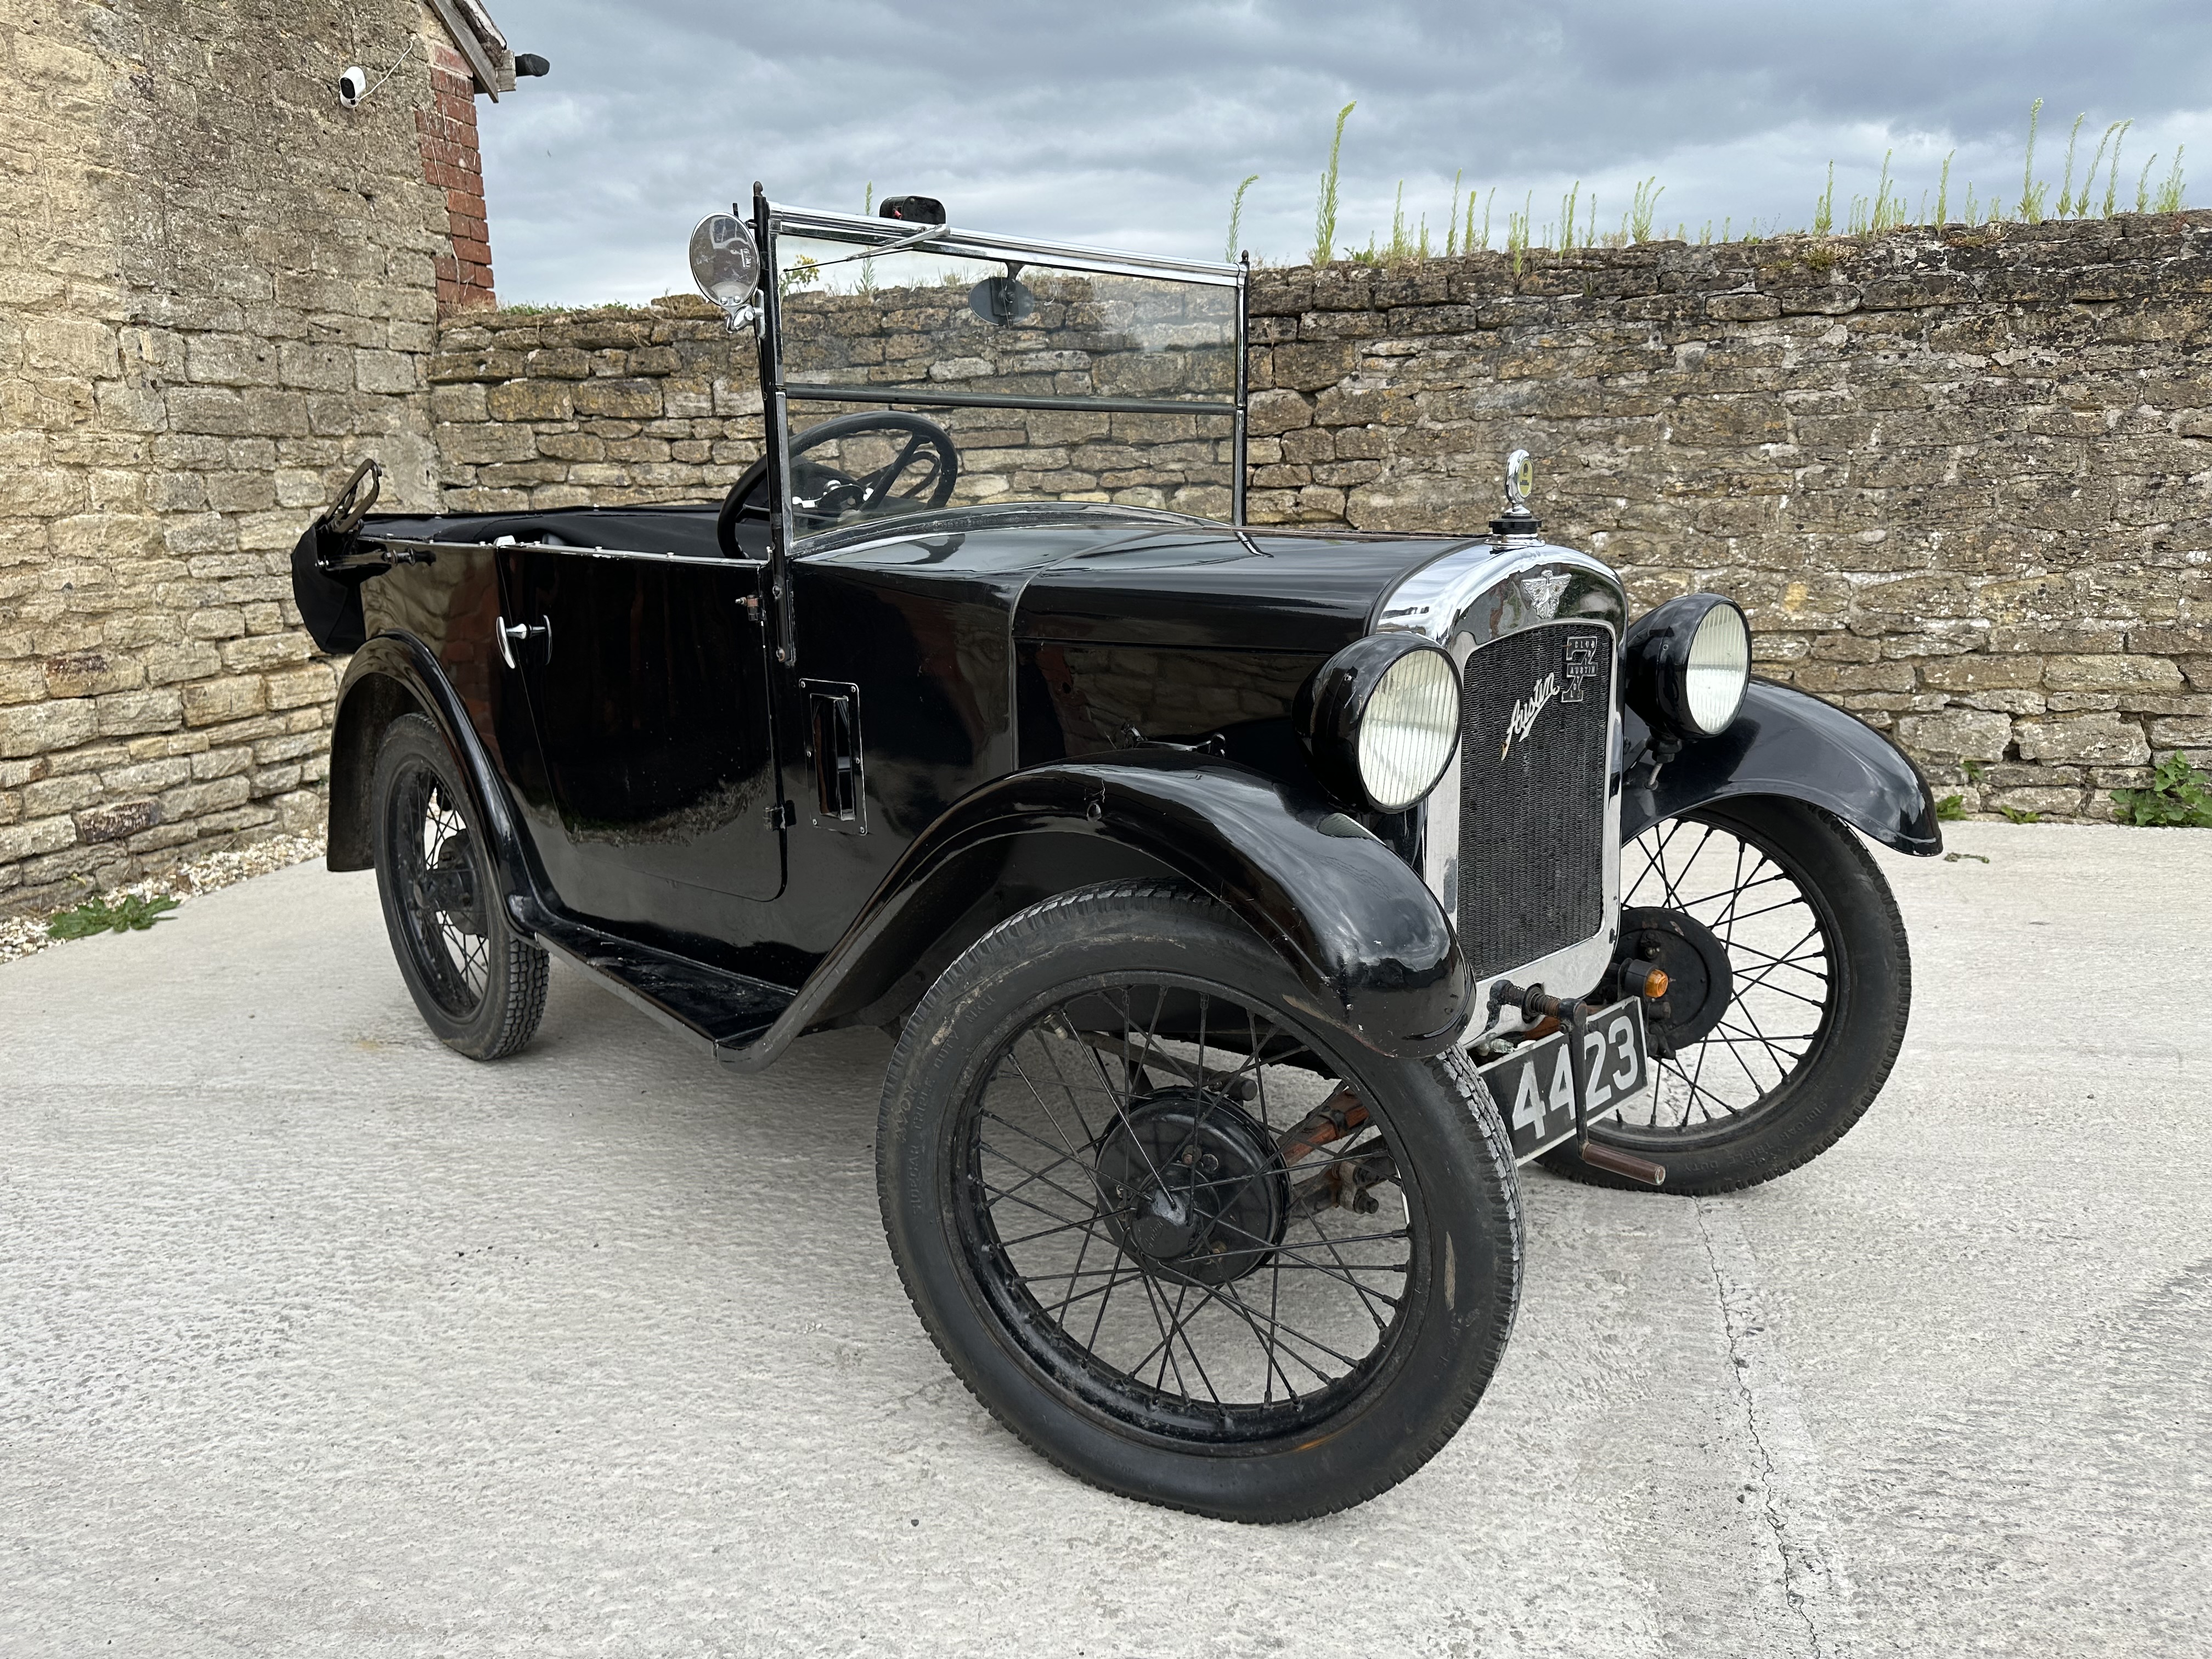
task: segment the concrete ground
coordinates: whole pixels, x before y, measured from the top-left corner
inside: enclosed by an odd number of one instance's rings
[[[1952,844],[1989,862],[1884,860],[1912,926],[1918,993],[1911,1036],[1887,1094],[1836,1151],[1782,1182],[1719,1201],[1593,1191],[1531,1172],[1532,1264],[1516,1340],[1492,1394],[1452,1444],[1409,1483],[1352,1514],[1285,1529],[1237,1528],[1116,1500],[1063,1478],[1000,1431],[951,1378],[901,1296],[878,1223],[870,1152],[884,1042],[871,1033],[814,1040],[763,1078],[733,1079],[574,975],[557,970],[544,1035],[522,1057],[482,1067],[445,1052],[421,1028],[387,956],[371,878],[301,866],[193,901],[155,933],[76,944],[0,969],[0,1645],[9,1656],[915,1654],[2198,1655],[2212,1636],[2212,1164],[2203,1052],[2212,1034],[2212,832],[1967,824]]]

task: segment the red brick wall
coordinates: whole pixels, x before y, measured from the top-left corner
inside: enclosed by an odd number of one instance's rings
[[[473,307],[496,306],[477,126],[473,79],[465,59],[449,46],[441,46],[434,51],[431,74],[434,104],[415,112],[425,180],[445,191],[451,252],[434,259],[438,314],[441,319]]]

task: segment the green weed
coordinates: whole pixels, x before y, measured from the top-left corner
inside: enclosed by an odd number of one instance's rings
[[[165,895],[145,899],[134,896],[125,897],[112,905],[102,896],[92,895],[70,908],[57,912],[47,921],[48,937],[58,940],[71,940],[100,933],[149,930],[178,906],[179,900]]]
[[[1322,178],[1320,196],[1316,209],[1316,242],[1311,262],[1316,266],[1327,264],[1334,256],[1340,206],[1339,188],[1340,149],[1346,124],[1356,106],[1356,100],[1343,106],[1336,118],[1327,169]]]
[[[2132,119],[2118,122],[2112,130],[2113,143],[2111,159],[2107,170],[2107,187],[2102,204],[2102,216],[2109,219],[2114,216],[2121,147],[2127,132],[2132,127]]]
[[[2018,204],[2015,216],[2023,222],[2040,222],[2045,187],[2034,179],[2034,160],[2039,112],[2045,100],[2039,97],[2032,104],[2024,167],[2022,192]]]
[[[2073,210],[2073,179],[2079,134],[2086,118],[2086,112],[2078,114],[2069,132],[2062,186],[2057,206],[2057,215],[2060,217],[2071,216]]]
[[[2178,146],[2173,161],[2167,176],[2160,187],[2154,210],[2160,214],[2178,212],[2183,207],[2184,183],[2182,162],[2185,147]]]
[[[2120,822],[2137,826],[2212,828],[2212,781],[2198,771],[2183,757],[2176,753],[2157,765],[2148,787],[2112,791],[2110,797],[2119,809]]]
[[[1658,185],[1656,174],[1636,185],[1630,216],[1629,233],[1632,240],[1640,243],[1650,240],[1652,224],[1659,198],[1665,188]]]
[[[2124,210],[2119,181],[2123,147],[2133,121],[2117,120],[2106,126],[2084,167],[2079,147],[2088,114],[2078,114],[2070,129],[2057,194],[2036,173],[2043,99],[2032,101],[2017,198],[1982,195],[1972,179],[1954,179],[1956,149],[1944,155],[1934,185],[1920,191],[1916,207],[1894,169],[1894,151],[1885,152],[1871,195],[1851,195],[1838,213],[1835,162],[1830,161],[1808,226],[1762,225],[1756,218],[1739,240],[1730,216],[1703,223],[1694,238],[1688,222],[1677,223],[1674,238],[1687,242],[1754,242],[1785,234],[1874,236],[1912,224],[1976,226],[2113,215]],[[1614,229],[1602,229],[1597,194],[1575,180],[1561,198],[1557,219],[1540,224],[1533,218],[1533,191],[1518,213],[1508,210],[1503,245],[1517,276],[1532,249],[1548,245],[1563,252],[1644,243],[1666,235],[1656,216],[1664,189],[1654,174],[1633,185],[1632,200]],[[1467,189],[1462,168],[1455,173],[1443,222],[1443,256],[1458,258],[1491,248],[1497,187]],[[1430,258],[1435,251],[1426,213],[1407,204],[1402,180],[1394,201],[1387,241],[1379,232],[1348,257],[1383,264]],[[1341,149],[1353,102],[1338,112],[1316,205],[1312,261],[1318,265],[1339,256]],[[2186,205],[2183,155],[2178,149],[2163,174],[2154,180],[2158,155],[2142,164],[2137,179],[2134,212],[2178,212]],[[1232,199],[1229,252],[1233,258],[1243,202],[1257,175],[1239,184]]]
[[[1940,798],[1936,804],[1936,817],[1942,822],[1964,821],[1967,816],[1962,794],[1954,793]]]
[[[2007,821],[2015,823],[2033,823],[2041,821],[2041,813],[2029,809],[2000,805],[1997,810]]]
[[[1224,263],[1235,263],[1239,251],[1242,207],[1247,192],[1261,175],[1254,174],[1244,179],[1234,192],[1224,251]]]

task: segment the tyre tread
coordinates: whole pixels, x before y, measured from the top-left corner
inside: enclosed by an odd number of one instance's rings
[[[1524,1219],[1509,1139],[1494,1104],[1463,1054],[1451,1049],[1424,1064],[1462,1099],[1481,1157],[1504,1172],[1502,1203],[1486,1209],[1492,1247],[1510,1276],[1510,1288],[1482,1336],[1491,1355],[1441,1407],[1425,1413],[1427,1432],[1408,1437],[1375,1465],[1372,1478],[1348,1486],[1340,1482],[1315,1501],[1279,1505],[1263,1516],[1233,1516],[1169,1495],[1142,1494],[1146,1501],[1172,1510],[1259,1525],[1315,1519],[1358,1506],[1393,1488],[1428,1462],[1458,1432],[1486,1390],[1512,1332],[1525,1266]],[[982,937],[929,989],[902,1028],[886,1078],[903,1076],[911,1047],[927,1041],[941,1022],[932,1014],[962,964],[1002,950],[1022,951],[1065,939],[1071,929],[1127,922],[1130,906],[1158,906],[1181,925],[1200,920],[1249,931],[1226,908],[1182,883],[1141,877],[1065,891],[1006,919]],[[886,1218],[886,1236],[902,1291],[938,1351],[976,1402],[1016,1439],[1047,1462],[1080,1480],[1093,1478],[1049,1441],[1002,1410],[979,1384],[963,1357],[933,1321],[888,1222],[896,1199],[890,1159],[878,1156],[877,1186]],[[884,1106],[886,1140],[894,1103],[888,1088]]]

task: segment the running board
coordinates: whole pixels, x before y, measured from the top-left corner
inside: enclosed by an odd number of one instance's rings
[[[532,899],[514,898],[509,903],[518,925],[544,947],[590,973],[624,1001],[708,1047],[721,1058],[750,1046],[767,1031],[793,1000],[794,993],[787,988],[722,969],[611,934],[555,913]]]

